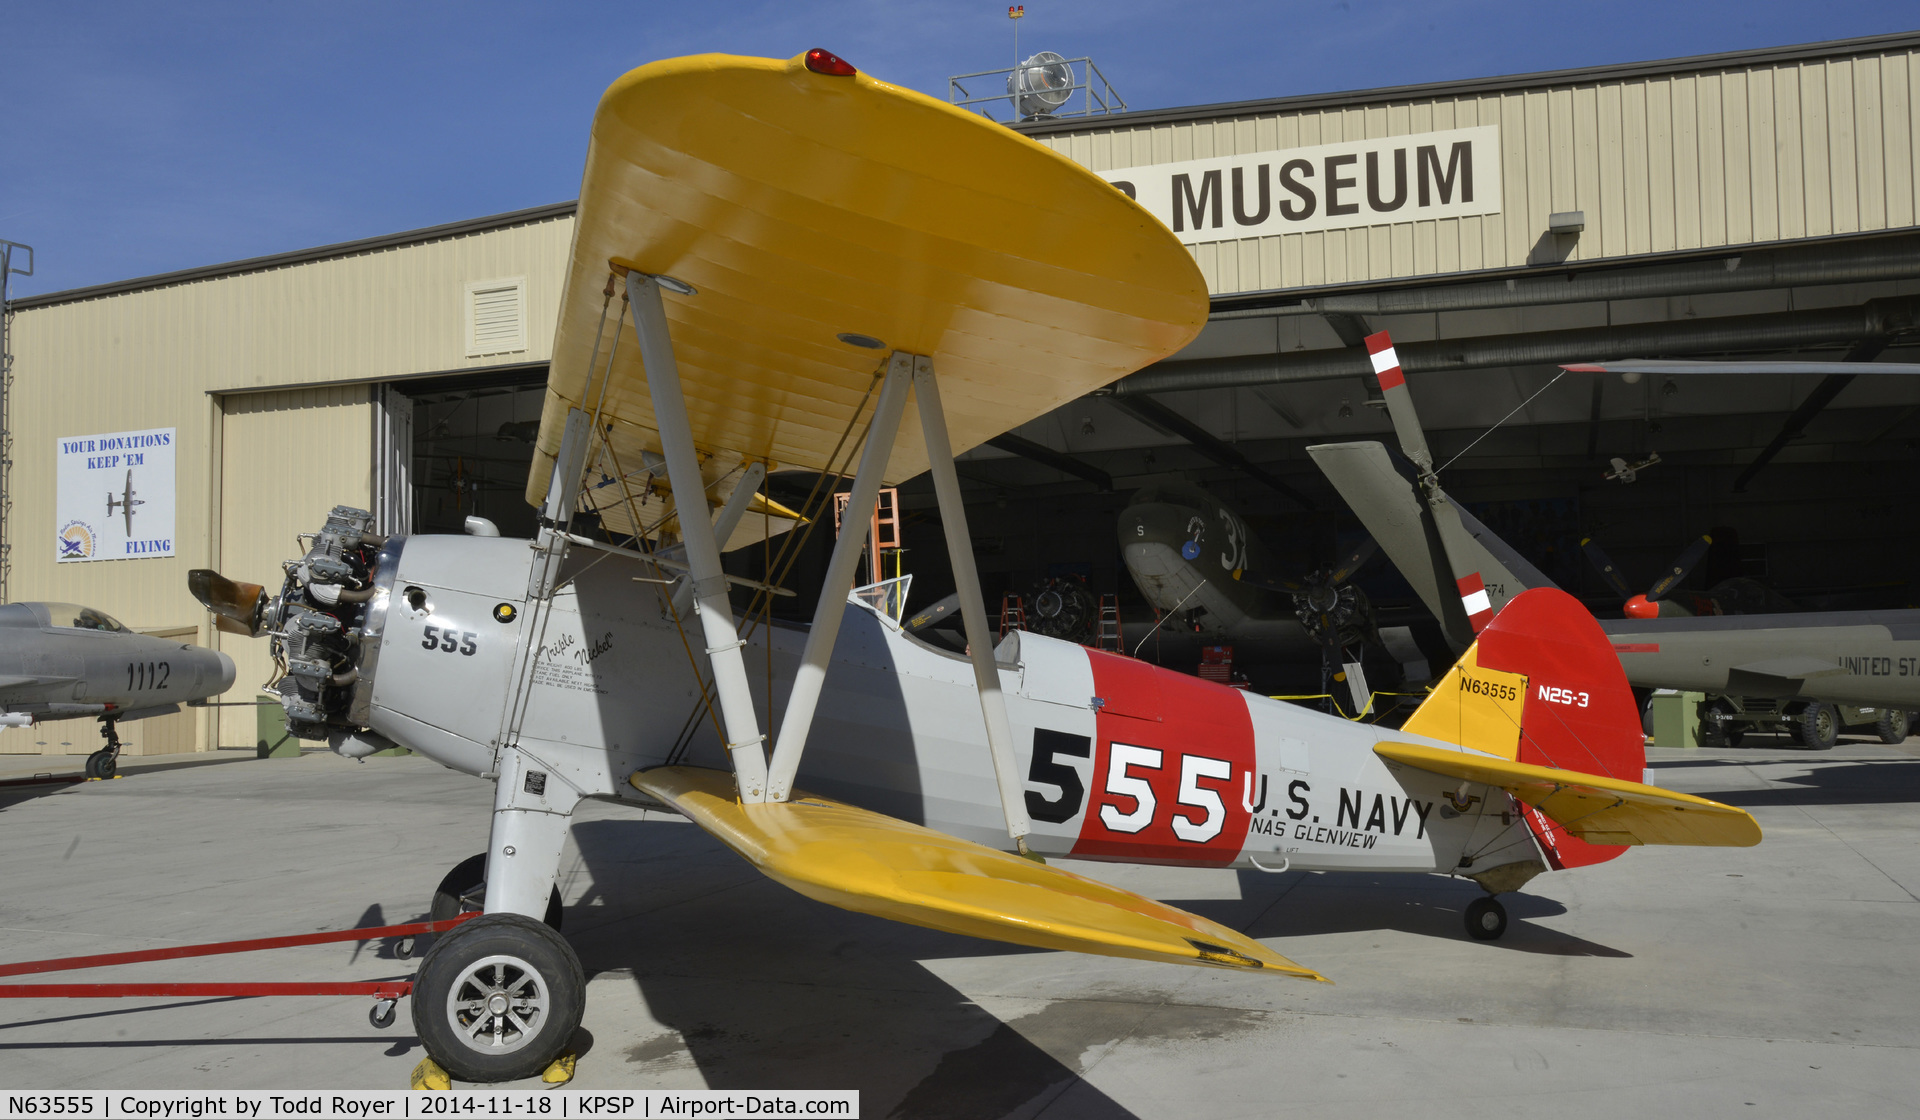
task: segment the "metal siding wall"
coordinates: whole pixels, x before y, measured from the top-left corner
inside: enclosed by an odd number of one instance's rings
[[[1193,254],[1214,293],[1320,286],[1527,265],[1554,211],[1583,210],[1587,227],[1566,259],[1579,261],[1902,228],[1920,217],[1920,81],[1920,52],[1903,52],[1464,97],[1073,133],[1039,139],[1094,170],[1293,148],[1350,139],[1376,139],[1491,123],[1501,126],[1503,213],[1195,245]]]
[[[240,578],[273,579],[293,545],[289,524],[310,532],[335,502],[368,502],[371,424],[368,386],[337,390],[352,401],[311,402],[319,413],[282,412],[279,433],[252,412],[217,433],[218,406],[206,395],[215,390],[389,377],[548,359],[573,228],[571,216],[414,245],[21,311],[15,319],[15,447],[11,593],[14,598],[77,601],[100,607],[138,630],[198,625],[203,643],[212,639],[203,609],[185,592],[188,568],[224,565],[253,529],[254,503],[282,503],[288,489],[303,496],[284,526],[276,520],[259,556],[227,569]],[[60,436],[148,427],[176,427],[176,553],[173,558],[54,564],[54,440]],[[469,358],[465,354],[464,283],[524,275],[528,348],[524,352]],[[248,698],[265,673],[245,656],[232,697]],[[229,503],[223,525],[213,495],[250,485],[258,488],[239,509]],[[323,500],[298,473],[316,467],[332,489]],[[226,639],[229,654],[264,645]],[[216,450],[220,435],[242,442]],[[231,744],[253,742],[249,729]]]
[[[299,556],[295,534],[318,530],[335,504],[369,507],[372,500],[373,390],[364,384],[236,395],[223,398],[222,545],[218,569],[234,579],[265,584],[270,593],[277,590],[283,561]],[[225,699],[240,701],[253,699],[272,670],[267,641],[217,633],[218,646],[236,661],[236,683]],[[252,746],[255,741],[255,711],[250,708],[221,708],[219,746]]]

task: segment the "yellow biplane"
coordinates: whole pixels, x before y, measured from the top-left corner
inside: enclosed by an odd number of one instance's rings
[[[1093,174],[998,124],[867,76],[819,49],[787,61],[712,55],[655,62],[615,81],[596,112],[529,497],[542,511],[537,539],[373,535],[367,512],[338,506],[277,594],[202,575],[201,594],[227,628],[271,636],[286,673],[279,687],[292,731],[354,756],[398,743],[497,784],[488,851],[452,871],[435,898],[435,918],[484,908],[435,942],[413,985],[413,1021],[430,1055],[456,1077],[491,1082],[538,1073],[567,1043],[581,1017],[585,989],[573,950],[545,921],[571,811],[585,797],[672,808],[702,826],[773,879],[833,906],[1029,946],[1322,979],[1239,931],[1046,864],[1044,856],[1204,866],[1457,872],[1509,891],[1539,871],[1607,858],[1636,843],[1749,844],[1759,835],[1742,811],[1643,785],[1637,715],[1604,637],[1573,601],[1542,591],[1514,600],[1401,733],[1359,725],[1017,630],[996,644],[988,629],[953,455],[1181,349],[1207,319],[1208,292],[1189,254],[1157,219]],[[792,555],[850,473],[849,511],[873,508],[880,487],[930,472],[959,592],[968,652],[927,645],[852,592],[864,534],[838,537],[808,627],[771,619],[781,562],[761,582],[725,572],[722,552],[750,544]],[[797,511],[760,493],[769,471],[807,471],[821,481]],[[1490,896],[1469,915],[1474,936],[1499,936],[1505,916]]]

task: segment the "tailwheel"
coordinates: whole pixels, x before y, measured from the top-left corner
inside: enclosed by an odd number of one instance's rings
[[[412,1022],[430,1057],[457,1079],[487,1083],[515,1080],[540,1074],[565,1049],[583,1018],[585,975],[577,958],[565,940],[542,922],[516,914],[494,914],[472,919],[442,935],[422,963],[412,991]]]
[[[1468,934],[1475,939],[1489,941],[1500,938],[1507,929],[1508,917],[1503,905],[1494,896],[1486,896],[1474,900],[1465,910],[1465,923]]]

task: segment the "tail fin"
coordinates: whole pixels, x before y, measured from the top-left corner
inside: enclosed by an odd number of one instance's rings
[[[1558,590],[1543,588],[1522,592],[1501,609],[1402,729],[1528,764],[1639,783],[1645,771],[1644,741],[1639,715],[1618,657],[1600,626],[1578,601]],[[1617,856],[1625,847],[1591,844],[1569,835],[1529,807],[1521,807],[1553,867],[1571,867],[1600,862]]]

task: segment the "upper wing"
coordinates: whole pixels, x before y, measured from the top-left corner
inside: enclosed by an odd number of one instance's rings
[[[1375,744],[1375,753],[1388,760],[1430,772],[1503,789],[1560,824],[1569,834],[1594,844],[1734,846],[1753,846],[1761,841],[1760,827],[1745,810],[1679,792],[1603,776],[1533,765],[1455,749],[1388,741]]]
[[[597,339],[603,369],[619,333],[603,412],[621,472],[639,477],[645,452],[660,448],[636,342],[617,293],[600,338],[610,261],[679,279],[697,291],[664,300],[697,446],[711,484],[745,460],[768,459],[771,468],[824,469],[890,348],[934,358],[954,448],[961,451],[1177,350],[1197,334],[1209,311],[1206,284],[1188,252],[1160,221],[1090,171],[997,123],[867,76],[837,77],[809,72],[801,61],[705,55],[652,63],[615,81],[596,110],[528,498],[543,500],[569,407],[582,407]],[[895,483],[925,470],[927,457],[917,424],[903,425],[884,478]],[[879,352],[838,340],[844,332],[881,341]]]
[[[1211,921],[1109,885],[880,814],[797,792],[790,802],[743,805],[736,800],[730,773],[689,767],[666,767],[633,774],[633,786],[670,804],[753,863],[761,872],[807,896],[839,907],[950,932],[1037,947],[1178,963],[1265,970],[1306,979],[1326,979],[1243,935]]]

